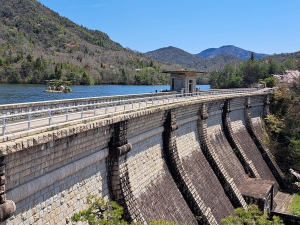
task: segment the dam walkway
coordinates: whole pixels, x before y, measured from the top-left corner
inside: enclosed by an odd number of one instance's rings
[[[0,105],[0,143],[9,140],[13,140],[20,137],[30,135],[30,131],[35,133],[38,128],[43,132],[55,127],[59,128],[67,123],[72,123],[93,117],[102,118],[108,117],[137,110],[175,103],[194,100],[203,98],[208,99],[213,99],[220,96],[233,95],[256,92],[272,92],[274,89],[264,88],[249,88],[245,89],[228,89],[201,91],[194,93],[161,93],[151,94],[129,95],[111,96],[107,97],[91,98],[73,99],[26,103],[14,104]]]

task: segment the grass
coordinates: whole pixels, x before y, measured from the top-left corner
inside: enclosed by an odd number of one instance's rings
[[[298,194],[294,194],[293,200],[292,201],[288,209],[288,211],[290,214],[300,216],[300,195]]]

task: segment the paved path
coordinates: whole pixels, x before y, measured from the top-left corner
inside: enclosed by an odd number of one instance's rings
[[[5,129],[0,129],[0,136],[13,136],[19,132],[20,132],[37,128],[45,127],[53,125],[58,125],[64,123],[78,120],[85,119],[97,116],[98,118],[103,116],[103,118],[109,116],[121,113],[126,112],[134,111],[140,109],[167,104],[192,100],[195,99],[202,98],[199,96],[193,96],[191,97],[163,99],[157,100],[152,100],[137,102],[133,99],[133,100],[122,105],[112,105],[107,107],[103,106],[99,108],[94,108],[91,104],[88,108],[87,106],[82,109],[81,110],[80,106],[76,109],[68,110],[62,109],[55,112],[54,109],[50,118],[47,112],[42,115],[34,115],[34,114],[30,116],[30,124],[28,118],[19,119],[14,117],[13,120],[8,120],[5,122],[6,126]]]
[[[97,118],[102,118],[126,112],[130,112],[141,109],[179,102],[190,101],[197,99],[216,99],[221,97],[224,98],[224,95],[230,96],[232,95],[236,96],[255,93],[264,92],[264,89],[245,89],[214,91],[199,93],[183,96],[181,94],[175,95],[153,97],[134,99],[130,99],[111,102],[105,102],[87,105],[81,105],[51,109],[47,109],[43,111],[33,111],[15,115],[5,115],[0,122],[0,135],[1,139],[0,142],[4,142],[8,140],[13,140],[17,138],[17,133],[29,131],[37,128],[41,129],[59,125],[63,123],[73,122],[77,120],[80,122],[80,120],[97,116]],[[35,132],[28,132],[29,135]]]
[[[288,208],[291,203],[293,199],[293,195],[288,193],[278,192],[276,196],[275,195],[274,200],[276,204],[275,210],[273,211],[280,213],[287,213],[288,215]]]

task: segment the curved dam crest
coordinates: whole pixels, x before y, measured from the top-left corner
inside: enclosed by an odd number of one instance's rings
[[[17,139],[13,142],[4,142],[0,144],[5,172],[4,171],[5,183],[2,196],[15,202],[16,208],[14,215],[0,224],[68,224],[72,215],[85,208],[86,195],[95,194],[117,202],[124,207],[125,218],[130,221],[139,221],[146,224],[151,220],[163,219],[178,224],[219,224],[222,218],[233,214],[234,208],[241,207],[247,209],[247,204],[254,203],[269,213],[274,207],[273,197],[281,188],[285,188],[285,179],[262,140],[263,131],[261,118],[268,112],[269,94],[264,92],[236,94],[205,99],[201,98],[147,108],[99,119],[95,119],[59,129]]]

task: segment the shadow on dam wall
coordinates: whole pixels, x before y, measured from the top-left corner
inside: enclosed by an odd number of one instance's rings
[[[268,96],[264,94],[253,95],[205,100],[201,99],[141,110],[79,125],[72,128],[63,128],[50,134],[39,134],[29,139],[33,142],[24,147],[23,140],[17,140],[16,145],[20,142],[22,148],[3,157],[6,167],[6,196],[16,203],[17,210],[14,216],[2,224],[13,224],[30,220],[36,223],[61,222],[65,224],[72,215],[85,207],[85,199],[88,194],[96,194],[116,201],[124,207],[126,220],[147,223],[151,220],[162,219],[180,224],[219,224],[222,218],[233,214],[234,208],[241,207],[246,209],[248,204],[255,203],[263,210],[270,212],[274,206],[273,195],[281,188],[285,188],[285,179],[263,143],[261,118],[265,115],[268,109]],[[17,176],[19,170],[23,174]]]

